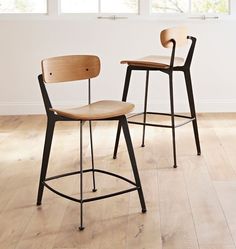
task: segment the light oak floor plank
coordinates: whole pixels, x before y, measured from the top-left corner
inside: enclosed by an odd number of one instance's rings
[[[235,193],[236,189],[236,182],[229,182],[217,181],[219,182],[214,182],[214,185],[216,190],[219,197],[220,202],[226,218],[226,220],[229,226],[235,245],[236,243],[236,216],[235,212],[236,202],[236,197]]]
[[[163,249],[171,249],[178,248],[187,249],[189,248],[194,249],[198,249],[198,240],[195,231],[194,223],[184,180],[184,176],[182,170],[168,169],[163,169],[158,172],[159,190],[159,199],[161,226],[161,232],[163,247]]]
[[[191,206],[193,218],[200,247],[201,248],[207,246],[214,245],[219,247],[222,246],[234,246],[231,232],[222,209],[217,195],[214,188],[213,183],[208,173],[205,161],[203,157],[199,158],[191,158],[190,160],[186,158],[181,158],[181,164],[183,167],[187,189]]]

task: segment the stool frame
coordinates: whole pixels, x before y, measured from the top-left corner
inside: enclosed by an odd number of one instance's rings
[[[42,74],[39,74],[38,79],[43,99],[45,108],[47,115],[47,126],[45,138],[42,162],[39,183],[37,199],[37,206],[40,206],[42,203],[43,191],[44,193],[44,186],[56,194],[72,201],[80,203],[80,224],[79,229],[82,230],[84,229],[83,215],[83,205],[84,203],[103,199],[123,194],[134,191],[138,191],[142,212],[142,213],[146,213],[146,206],[144,198],[136,161],[133,147],[130,135],[127,119],[125,115],[115,117],[106,119],[96,119],[96,121],[102,120],[111,121],[117,120],[122,127],[133,172],[134,182],[124,177],[114,173],[103,170],[97,169],[94,166],[93,144],[92,133],[92,120],[77,120],[61,116],[49,110],[52,107],[45,85]],[[53,136],[55,125],[57,121],[78,121],[80,124],[80,166],[78,171],[71,172],[50,177],[46,177]],[[112,176],[118,178],[131,184],[133,186],[127,189],[112,193],[89,198],[85,199],[83,195],[83,174],[88,172],[92,172],[93,180],[93,187],[92,191],[96,193],[95,176],[95,172],[104,174]],[[81,175],[80,176],[80,199],[67,195],[55,189],[48,184],[48,182],[56,179],[73,175],[77,174]],[[89,121],[90,142],[92,167],[89,169],[83,169],[83,126],[86,121]],[[90,85],[90,79],[88,79],[88,92],[89,104],[91,100]]]
[[[142,145],[140,146],[145,147],[145,136],[146,126],[150,126],[166,128],[172,128],[173,159],[173,167],[177,169],[176,148],[175,128],[182,126],[190,122],[192,122],[197,152],[197,155],[201,155],[201,152],[196,114],[193,93],[191,77],[190,68],[195,47],[197,38],[191,36],[187,36],[187,39],[191,40],[191,44],[184,64],[183,66],[174,66],[175,53],[176,49],[176,42],[173,38],[169,41],[173,44],[172,49],[171,58],[169,67],[164,69],[155,67],[141,66],[128,65],[126,73],[125,82],[123,92],[122,101],[126,101],[128,93],[132,71],[146,71],[145,95],[144,104],[144,111],[140,113],[132,115],[129,118],[140,115],[143,115],[143,122],[128,121],[128,123],[135,124],[143,126]],[[170,107],[170,113],[147,112],[147,107],[148,87],[149,83],[149,71],[160,71],[169,75],[169,80]],[[173,79],[173,72],[179,71],[184,73],[185,80],[188,98],[190,110],[190,116],[183,115],[179,115],[175,114],[174,109]],[[149,123],[146,122],[146,118],[147,114],[171,116],[171,125],[165,125]],[[119,143],[121,128],[121,123],[118,124],[116,139],[114,149],[113,158],[116,160]],[[178,125],[175,124],[175,117],[187,119],[188,120]]]

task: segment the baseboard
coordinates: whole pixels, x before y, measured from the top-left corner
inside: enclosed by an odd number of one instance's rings
[[[40,114],[45,113],[42,103],[28,102],[0,102],[0,115],[21,115],[36,114]]]
[[[45,112],[44,107],[42,102],[0,102],[0,115],[17,115],[40,114],[44,114]],[[208,99],[203,99],[196,102],[196,111],[199,112],[236,112],[236,99],[221,99],[217,100],[217,99],[212,100]],[[148,111],[154,111],[169,112],[169,102],[148,102]],[[176,100],[175,107],[176,112],[189,112],[189,108],[187,102],[177,102]],[[70,107],[79,105],[83,105],[84,103],[65,102],[55,103],[55,106],[60,107]],[[139,112],[143,110],[143,102],[139,99],[138,101],[132,100],[128,100],[133,103],[136,105],[135,112]]]

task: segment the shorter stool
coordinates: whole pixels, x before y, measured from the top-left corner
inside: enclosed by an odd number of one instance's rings
[[[62,197],[80,203],[80,230],[84,230],[83,219],[83,204],[89,202],[107,198],[127,193],[133,191],[138,191],[142,212],[146,213],[146,207],[133,148],[130,136],[126,115],[133,110],[134,106],[133,104],[119,101],[104,100],[91,103],[90,79],[98,76],[100,72],[100,60],[97,56],[89,55],[71,55],[69,56],[64,56],[49,58],[42,61],[42,73],[38,77],[40,87],[47,115],[47,126],[45,140],[40,177],[38,190],[37,205],[41,205],[44,188],[45,187]],[[100,121],[102,120],[109,121],[118,120],[123,130],[129,156],[134,176],[134,180],[131,180],[111,172],[98,169],[94,167],[94,165],[92,131],[92,121]],[[80,123],[80,163],[77,171],[67,173],[49,177],[46,177],[52,141],[55,123],[59,121],[75,121]],[[53,108],[48,94],[46,88],[46,83],[51,84],[66,82],[76,81],[81,80],[88,80],[88,105],[67,109]],[[104,195],[96,196],[88,198],[84,198],[83,191],[83,173],[89,173],[90,171],[92,175],[93,192],[96,192],[95,177],[95,173],[98,173],[112,176],[118,178],[127,182],[131,185],[128,189],[122,190]],[[49,182],[64,177],[71,176],[76,174],[80,175],[80,198],[76,198],[61,192],[50,186]],[[89,121],[90,133],[91,157],[91,169],[83,169],[83,126],[86,121]]]

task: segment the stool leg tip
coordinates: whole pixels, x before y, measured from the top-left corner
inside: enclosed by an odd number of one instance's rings
[[[177,168],[177,165],[174,165],[173,168]]]
[[[146,213],[148,211],[146,209],[142,209],[142,213]]]
[[[201,152],[198,152],[197,155],[200,156],[201,154]]]
[[[117,157],[118,156],[113,156],[113,159],[116,159]]]
[[[79,229],[81,231],[82,231],[86,228],[84,226],[80,226]]]
[[[141,147],[145,147],[145,144],[142,144]]]
[[[93,192],[97,192],[97,189],[92,189]]]

